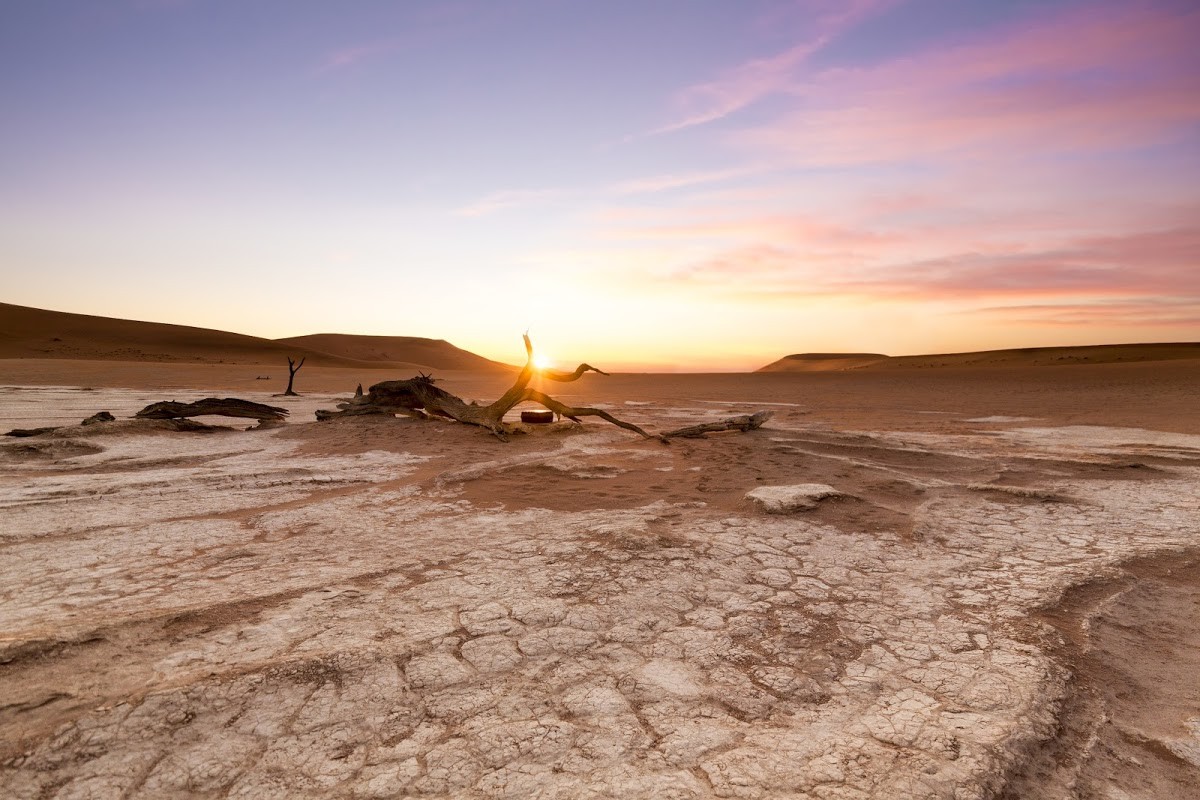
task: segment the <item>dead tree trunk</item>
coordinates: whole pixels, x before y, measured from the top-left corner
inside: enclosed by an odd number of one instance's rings
[[[761,411],[751,415],[743,415],[730,418],[721,421],[696,425],[665,432],[661,436],[664,440],[672,438],[702,438],[707,433],[712,432],[735,431],[745,432],[759,428],[774,415],[769,411]]]
[[[575,422],[586,416],[594,416],[647,438],[659,438],[630,423],[618,419],[602,409],[568,406],[541,392],[528,386],[535,375],[559,382],[573,382],[588,372],[606,373],[584,362],[570,373],[536,369],[533,364],[533,347],[527,334],[523,337],[527,355],[527,362],[511,388],[499,399],[486,406],[470,403],[436,386],[432,378],[425,375],[406,380],[382,382],[371,386],[367,394],[339,406],[340,411],[317,411],[317,419],[324,420],[339,416],[400,413],[417,417],[437,416],[484,428],[506,442],[508,433],[502,419],[506,413],[521,402],[531,401]]]
[[[294,376],[304,364],[306,356],[301,358],[298,364],[289,356],[288,359],[289,379],[286,391],[283,394],[283,396],[299,396],[293,389]]]
[[[182,403],[174,401],[163,401],[150,404],[135,414],[135,418],[148,419],[180,419],[201,416],[220,416],[257,419],[261,422],[266,421],[276,422],[283,421],[289,413],[287,409],[235,398],[206,398],[189,403]]]

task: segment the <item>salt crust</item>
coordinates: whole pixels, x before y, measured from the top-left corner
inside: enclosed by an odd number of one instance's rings
[[[821,500],[842,494],[831,486],[824,484],[810,483],[787,486],[760,486],[747,493],[746,497],[751,500],[768,513],[783,514],[815,508]]]
[[[1045,488],[1076,498],[1071,504],[999,502],[979,491],[931,500],[919,510],[916,538],[842,530],[797,516],[730,515],[697,503],[654,502],[635,509],[575,512],[479,510],[457,497],[453,480],[420,487],[403,481],[420,459],[388,454],[307,458],[273,430],[246,439],[128,438],[102,453],[37,464],[0,460],[0,621],[7,651],[29,642],[76,641],[114,649],[76,688],[90,704],[53,731],[29,740],[0,766],[0,784],[11,797],[502,797],[983,798],[1024,746],[1053,729],[1052,707],[1065,683],[1046,653],[1016,637],[1016,625],[1034,608],[1129,557],[1191,546],[1200,523],[1200,480],[1185,466],[1153,482],[1067,481]],[[1104,449],[1185,452],[1194,438],[1115,430],[1036,429],[994,437],[920,437],[928,450],[988,456],[999,448],[1045,457]],[[757,489],[759,502],[794,506],[836,488],[810,485]],[[573,468],[609,447],[628,447],[618,431],[562,454]],[[915,437],[878,437],[909,448]],[[240,621],[225,625],[213,608]]]

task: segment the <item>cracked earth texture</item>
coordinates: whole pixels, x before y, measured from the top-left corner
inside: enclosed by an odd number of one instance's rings
[[[14,798],[325,797],[985,798],[1029,781],[1021,796],[1038,796],[1037,775],[1024,767],[1062,731],[1075,673],[1056,628],[1042,615],[1080,587],[1118,578],[1131,558],[1192,556],[1200,527],[1200,436],[1125,428],[966,420],[947,432],[829,431],[780,403],[776,419],[762,430],[664,446],[597,424],[540,428],[506,446],[463,426],[398,419],[353,419],[244,432],[168,433],[147,422],[70,429],[0,447],[0,794]],[[1176,754],[1174,768],[1195,777],[1200,755],[1200,710],[1174,707],[1162,730],[1139,734]],[[1055,783],[1066,795],[1122,797],[1118,778],[1089,775],[1086,751]],[[788,513],[769,513],[745,496],[754,489],[806,484],[832,487]],[[654,429],[682,416],[717,418],[728,412],[630,401],[619,412]],[[1095,715],[1073,724],[1084,751],[1102,721]],[[104,389],[87,402],[104,407]]]

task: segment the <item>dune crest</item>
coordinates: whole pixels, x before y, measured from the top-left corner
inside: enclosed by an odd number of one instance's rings
[[[358,361],[380,361],[385,362],[402,361],[427,365],[446,370],[510,370],[510,366],[484,358],[476,354],[457,347],[444,340],[409,336],[384,336],[322,333],[272,340],[295,350],[311,350]]]
[[[1150,343],[1019,348],[957,353],[901,356],[897,357],[868,353],[809,353],[789,355],[760,368],[755,372],[806,372],[866,369],[959,368],[974,368],[1036,366],[1059,366],[1075,364],[1105,364],[1190,359],[1200,359],[1200,342],[1184,343]]]
[[[445,341],[414,337],[384,337],[341,334],[321,334],[274,340],[230,332],[180,325],[119,319],[55,311],[0,303],[0,360],[17,358],[282,365],[287,357],[306,357],[311,365],[334,367],[406,368],[417,367],[444,370],[509,370],[508,366],[461,349]]]
[[[873,353],[805,353],[789,355],[755,371],[760,372],[796,372],[837,371],[860,368],[891,359],[888,355]]]

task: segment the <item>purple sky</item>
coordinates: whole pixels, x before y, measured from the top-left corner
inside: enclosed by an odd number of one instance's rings
[[[842,0],[838,2],[344,2],[184,0],[44,1],[0,4],[0,266],[4,301],[68,311],[200,325],[272,337],[330,331],[440,337],[494,358],[517,360],[524,329],[552,356],[625,368],[753,368],[786,353],[808,351],[936,352],[1017,346],[1200,339],[1200,6],[1194,2],[1000,2],[964,0]]]

